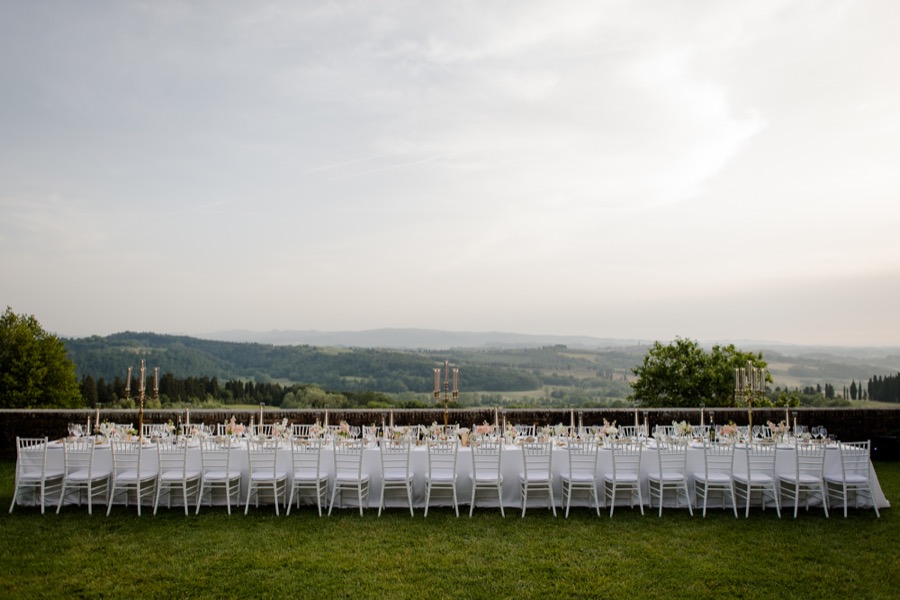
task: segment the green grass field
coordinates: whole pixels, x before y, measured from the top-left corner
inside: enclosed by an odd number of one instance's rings
[[[565,519],[532,508],[524,519],[511,509],[504,520],[496,509],[477,509],[474,518],[455,517],[450,509],[432,509],[425,520],[420,509],[412,519],[404,509],[392,509],[379,518],[371,508],[363,518],[352,508],[322,519],[308,506],[280,518],[268,507],[228,516],[223,508],[208,508],[188,517],[176,509],[138,518],[133,510],[115,506],[109,519],[100,512],[90,518],[84,508],[66,507],[60,515],[26,507],[7,513],[13,489],[14,462],[0,463],[0,595],[5,598],[233,598],[537,598],[896,598],[900,587],[900,559],[895,546],[900,536],[900,463],[875,463],[883,490],[894,508],[883,510],[879,520],[871,509],[826,519],[820,510],[778,520],[773,510],[751,512],[750,519],[735,519],[730,512],[715,510],[704,519],[678,510],[665,511],[662,518],[624,508],[611,519],[581,508]]]

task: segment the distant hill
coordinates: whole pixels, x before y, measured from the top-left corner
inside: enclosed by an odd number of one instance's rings
[[[385,348],[419,350],[423,349],[436,350],[456,348],[524,348],[563,344],[570,347],[583,348],[607,348],[638,345],[641,341],[581,336],[541,335],[500,332],[455,332],[439,330],[406,328],[386,328],[360,331],[273,330],[266,332],[243,330],[232,330],[201,334],[200,338],[222,341],[263,343],[277,345],[301,345],[368,348]]]

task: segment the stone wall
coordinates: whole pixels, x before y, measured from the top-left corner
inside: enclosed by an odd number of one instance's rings
[[[839,439],[846,441],[872,439],[875,447],[896,449],[896,437],[900,432],[900,410],[827,408],[791,408],[791,419],[808,426],[823,425]],[[449,410],[449,422],[469,427],[485,422],[507,422],[540,425],[582,423],[586,426],[602,424],[604,419],[631,426],[635,421],[635,411],[631,409],[515,409],[472,408]],[[20,410],[0,409],[0,458],[15,458],[15,436],[60,438],[67,435],[67,424],[71,422],[85,423],[97,421],[97,412],[89,409],[71,410]],[[342,419],[353,425],[390,423],[391,419],[397,425],[444,423],[444,409],[357,409],[335,410],[328,409],[327,414],[329,423],[336,424]],[[638,409],[638,420],[643,425],[645,418],[650,426],[684,420],[696,424],[700,422],[699,409]],[[260,410],[200,409],[189,411],[190,422],[222,423],[234,416],[239,422],[248,423],[252,417],[258,421]],[[291,423],[314,423],[317,419],[324,423],[327,411],[306,409],[288,410],[267,409],[263,412],[264,421],[270,423],[286,417]],[[725,423],[732,420],[739,425],[748,425],[747,409],[719,409],[705,410],[704,422]],[[144,423],[161,423],[188,419],[187,410],[144,410]],[[139,415],[137,410],[105,409],[99,412],[99,419],[117,423],[132,423],[137,428]],[[753,409],[753,421],[758,424],[785,419],[785,409]],[[891,452],[887,453],[875,458],[890,458]]]

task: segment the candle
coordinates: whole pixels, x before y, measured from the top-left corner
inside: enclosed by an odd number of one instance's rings
[[[639,426],[639,416],[638,411],[639,410],[635,409],[634,414],[634,419],[635,435],[637,435]]]
[[[458,377],[459,375],[459,370],[458,368],[454,368],[453,373],[453,391],[458,393],[459,389]]]
[[[574,431],[575,430],[575,426],[574,409],[570,410],[570,431]]]
[[[145,365],[144,360],[141,360],[140,369],[139,392],[143,392],[145,388]]]
[[[99,407],[96,409],[95,418],[95,424],[94,428],[95,430],[99,429],[100,410]]]
[[[392,409],[390,412],[390,426],[393,431],[394,425],[394,414]]]
[[[647,415],[645,413],[644,422],[644,437],[650,438],[649,437],[649,423]]]
[[[260,412],[259,425],[262,426],[264,421],[263,416],[263,409],[264,405],[262,402],[260,405]]]
[[[704,409],[701,405],[700,412],[700,427],[703,428],[704,426]]]
[[[739,368],[735,368],[735,391],[738,391],[740,386],[739,384],[740,382],[740,370]]]
[[[498,427],[499,427],[499,423],[498,410],[496,407],[494,410],[494,422],[495,428]]]
[[[155,366],[154,373],[154,393],[158,392],[159,386],[159,368]]]
[[[325,413],[324,422],[324,426],[327,430],[328,425],[329,417],[328,409],[326,408]]]
[[[436,395],[439,394],[440,388],[440,368],[434,368],[434,391]]]
[[[382,433],[382,437],[387,437],[386,425],[386,421],[384,416],[382,412],[382,428],[381,426]]]
[[[90,428],[91,420],[89,415],[87,418],[86,427],[84,433],[85,437],[90,435]]]
[[[132,371],[132,367],[128,367],[127,373],[126,386],[126,392],[130,391],[131,387]]]
[[[190,426],[190,411],[188,407],[186,410],[186,418],[185,416],[186,422],[186,426]]]

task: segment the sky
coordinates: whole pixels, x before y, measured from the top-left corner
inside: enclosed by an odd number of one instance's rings
[[[451,1],[132,1],[0,0],[0,305],[36,317],[46,330],[70,338],[135,330],[196,335],[232,329],[337,331],[406,328],[593,336],[664,341],[680,337],[704,341],[759,340],[801,344],[900,346],[900,76],[900,3],[893,0]]]

